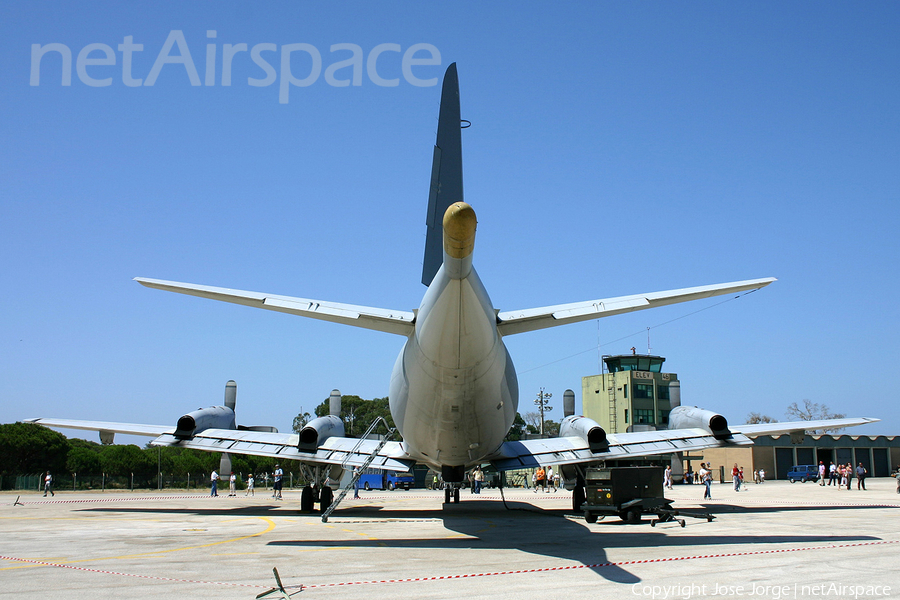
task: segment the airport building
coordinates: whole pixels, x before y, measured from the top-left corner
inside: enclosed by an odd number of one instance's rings
[[[744,468],[745,479],[752,480],[752,473],[761,468],[765,470],[767,479],[785,479],[788,471],[793,465],[812,465],[822,461],[826,466],[831,462],[838,464],[863,464],[871,476],[889,476],[900,464],[900,436],[833,435],[788,435],[755,437],[753,446],[708,449],[684,454],[682,462],[672,461],[674,475],[678,476],[683,471],[696,471],[700,462],[710,462],[715,473],[724,472],[728,480],[734,463]],[[680,383],[677,374],[663,372],[664,358],[660,356],[631,354],[627,355],[603,356],[604,373],[582,377],[582,405],[584,415],[596,421],[609,433],[667,429],[670,409],[681,404]],[[658,456],[630,462],[636,464],[667,464],[672,456]]]
[[[605,373],[582,378],[582,399],[584,415],[596,421],[609,433],[644,431],[667,428],[669,411],[680,404],[680,383],[676,374],[661,372],[665,358],[659,356],[631,354],[627,355],[603,356]]]

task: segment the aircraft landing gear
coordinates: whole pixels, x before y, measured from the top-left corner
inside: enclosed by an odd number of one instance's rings
[[[449,484],[445,484],[444,493],[444,504],[450,504],[452,499],[452,503],[459,503],[460,499],[460,492],[459,487],[453,487]]]
[[[314,512],[314,505],[317,499],[314,489],[311,485],[307,485],[302,489],[301,495],[300,508],[302,512],[309,513]]]

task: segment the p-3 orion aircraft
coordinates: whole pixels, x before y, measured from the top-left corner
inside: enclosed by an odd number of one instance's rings
[[[857,418],[730,426],[722,415],[695,407],[679,406],[670,410],[669,429],[607,434],[597,422],[583,416],[569,415],[561,423],[559,437],[511,442],[505,440],[517,413],[518,391],[516,370],[503,340],[506,336],[692,300],[759,289],[776,280],[767,278],[518,310],[496,309],[473,265],[477,219],[474,209],[463,201],[461,129],[458,77],[455,63],[450,65],[444,76],[426,222],[427,232],[422,283],[428,287],[417,311],[393,310],[136,277],[136,281],[147,287],[376,330],[405,338],[392,372],[389,389],[390,412],[403,441],[385,443],[346,437],[341,417],[333,414],[312,419],[299,434],[282,434],[265,427],[240,427],[235,424],[233,381],[226,390],[226,405],[197,410],[180,418],[175,427],[41,418],[31,422],[54,427],[95,430],[110,438],[110,432],[154,436],[152,444],[234,454],[260,455],[301,462],[315,472],[315,482],[322,490],[327,477],[339,480],[345,469],[363,466],[386,470],[405,470],[420,462],[443,475],[446,502],[459,500],[458,485],[473,466],[490,464],[499,471],[558,465],[577,511],[584,499],[584,468],[610,459],[669,454],[712,447],[753,444],[748,435],[771,434],[866,424],[878,419]]]

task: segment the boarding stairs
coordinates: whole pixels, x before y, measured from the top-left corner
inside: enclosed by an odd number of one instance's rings
[[[379,423],[383,423],[388,432],[380,441],[374,450],[356,470],[348,485],[344,488],[327,509],[323,513],[321,518],[323,523],[327,522],[328,518],[334,511],[349,492],[356,487],[357,483],[365,471],[377,457],[379,453],[391,438],[395,432],[395,428],[390,428],[388,424],[384,418],[379,416],[373,421],[354,447],[345,458],[341,466],[345,469],[348,467],[350,459],[358,454],[363,443],[368,439]]]

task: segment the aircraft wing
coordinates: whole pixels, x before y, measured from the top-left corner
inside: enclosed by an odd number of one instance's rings
[[[67,429],[75,429],[106,432],[153,437],[174,432],[176,427],[166,426],[110,422],[79,420],[36,418],[23,420],[23,422],[39,424],[48,427],[55,427]]]
[[[498,313],[498,329],[502,335],[508,335],[536,330],[662,306],[721,295],[759,289],[777,280],[773,278],[758,279],[634,295],[522,310],[502,311]]]
[[[237,429],[207,429],[187,439],[174,438],[175,427],[165,426],[95,421],[37,418],[23,421],[42,425],[67,429],[76,429],[156,437],[150,445],[198,449],[204,451],[263,456],[301,461],[309,464],[330,465],[340,465],[350,468],[361,466],[376,449],[379,442],[374,440],[338,437],[328,438],[314,453],[300,452],[298,448],[298,435]],[[408,456],[399,442],[388,442],[378,453],[370,468],[407,471],[414,462]]]
[[[801,431],[808,431],[830,429],[835,429],[854,426],[881,421],[876,418],[859,417],[861,418],[848,418],[806,421],[801,421],[773,423],[745,424],[730,428],[732,431],[737,430],[746,435],[754,437],[761,435],[777,435]]]
[[[703,429],[669,430],[613,434],[608,434],[609,452],[591,453],[585,440],[577,436],[508,442],[503,443],[497,453],[488,459],[498,470],[525,469],[548,464],[559,465],[598,462],[607,460],[664,454],[724,446],[751,445],[753,441],[743,435],[737,434],[731,439],[723,442],[715,439],[711,433]]]
[[[698,450],[708,448],[753,445],[753,440],[748,436],[773,435],[809,430],[855,426],[880,421],[876,418],[851,418],[745,425],[730,427],[732,438],[718,441],[708,430],[699,428],[608,434],[609,452],[591,453],[585,440],[577,436],[509,442],[505,442],[495,454],[487,459],[499,470],[526,469],[548,464],[560,465],[597,462],[608,460]]]
[[[299,435],[242,430],[207,429],[189,439],[180,440],[169,434],[162,435],[152,441],[150,445],[189,448],[206,451],[271,457],[320,465],[337,465],[349,468],[361,466],[377,448],[379,441],[374,440],[338,437],[330,437],[313,453],[302,452],[298,450]],[[415,462],[409,458],[399,442],[388,442],[379,452],[368,468],[405,471]]]
[[[135,280],[146,287],[275,311],[390,333],[407,336],[414,330],[415,312],[384,309],[254,292],[137,277]]]

